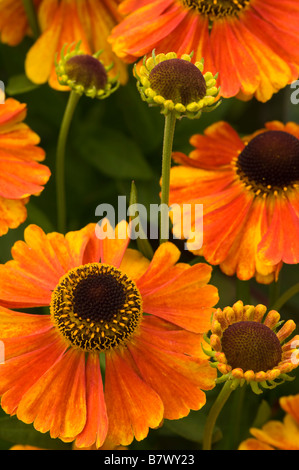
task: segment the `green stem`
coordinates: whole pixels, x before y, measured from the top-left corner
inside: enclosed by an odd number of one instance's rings
[[[143,229],[139,213],[136,217],[136,212],[134,215],[130,213],[130,222],[135,220],[136,224],[135,227],[138,228],[138,236],[136,242],[139,250],[144,256],[150,260],[152,259],[154,254],[153,249]],[[138,203],[137,189],[134,181],[133,180],[131,185],[130,200],[130,206],[129,204],[130,209],[135,205],[139,204]]]
[[[169,230],[169,214],[168,210],[169,202],[170,180],[171,158],[174,134],[176,121],[176,117],[174,113],[171,112],[165,116],[164,138],[163,141],[162,166],[162,171],[161,194],[161,215],[160,238],[160,244],[168,240]]]
[[[278,280],[273,282],[272,282],[269,287],[269,300],[268,305],[269,305],[271,309],[273,304],[274,305],[278,299],[280,294],[280,280]]]
[[[57,203],[58,225],[58,229],[60,233],[66,233],[66,207],[65,184],[65,151],[67,139],[71,122],[77,105],[80,98],[80,95],[73,91],[71,91],[69,97],[67,105],[62,122],[58,139],[57,151],[56,156],[56,185]]]
[[[250,290],[250,281],[242,281],[237,278],[236,281],[236,300],[242,300],[244,304],[250,304],[251,297]]]
[[[241,420],[243,416],[242,410],[244,405],[246,391],[246,387],[245,383],[242,387],[238,387],[235,392],[234,398],[231,409],[232,409],[231,418],[230,431],[231,429],[229,443],[230,441],[230,449],[234,449],[238,444],[240,440],[239,435],[240,437]]]
[[[38,21],[37,17],[37,13],[35,7],[35,6],[32,0],[23,0],[23,3],[27,18],[35,39],[37,39],[40,35],[40,30]]]
[[[289,301],[292,297],[299,293],[299,283],[297,283],[282,294],[271,307],[274,310],[280,310],[285,303]]]
[[[228,399],[233,390],[231,387],[231,381],[226,381],[222,389],[217,398],[212,406],[208,415],[207,420],[205,426],[203,442],[203,450],[211,450],[212,444],[212,438],[215,425],[218,417],[221,411]]]

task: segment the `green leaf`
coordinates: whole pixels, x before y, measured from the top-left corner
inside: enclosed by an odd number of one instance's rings
[[[198,443],[202,443],[203,439],[204,431],[205,419],[206,417],[201,410],[200,414],[195,411],[191,411],[187,417],[177,420],[165,420],[164,425],[174,433],[189,441]],[[213,435],[213,442],[218,441],[221,437],[221,433],[219,429],[215,428]]]
[[[16,75],[11,77],[9,80],[5,90],[7,94],[12,96],[20,94],[29,92],[38,88],[40,86],[33,83],[29,80],[25,74],[19,74],[21,75]]]
[[[80,154],[88,163],[92,165],[102,173],[110,177],[118,179],[126,179],[149,180],[154,176],[151,168],[142,153],[140,148],[135,142],[120,131],[107,128],[101,131],[97,137],[88,135],[82,144],[81,142],[78,150]]]
[[[271,408],[267,401],[263,400],[262,401],[257,411],[252,427],[255,427],[260,428],[270,419],[271,415]]]
[[[37,431],[32,425],[24,423],[20,421],[15,417],[5,417],[0,419],[0,439],[8,442],[12,444],[29,445],[41,448],[41,449],[56,450],[71,450],[71,444],[65,443],[58,439],[52,439],[48,433],[44,434]]]

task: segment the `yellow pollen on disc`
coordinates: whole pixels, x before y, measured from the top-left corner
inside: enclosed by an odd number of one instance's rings
[[[215,19],[224,17],[229,16],[237,16],[239,13],[250,5],[250,0],[181,0],[183,5],[186,7],[196,11],[202,15],[207,16],[212,21]]]
[[[53,292],[50,307],[52,321],[59,332],[70,346],[86,351],[97,351],[102,352],[119,347],[126,344],[136,332],[142,319],[142,300],[141,295],[135,283],[126,274],[112,266],[98,263],[93,263],[77,267],[71,270],[62,277]]]

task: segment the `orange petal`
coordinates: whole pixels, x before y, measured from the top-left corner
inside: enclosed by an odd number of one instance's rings
[[[275,92],[284,87],[292,80],[292,71],[290,67],[271,46],[273,46],[272,40],[268,43],[260,39],[260,33],[265,25],[266,21],[262,21],[254,14],[248,10],[242,22],[238,21],[238,27],[234,31],[238,40],[241,40],[248,52],[254,59],[259,70],[260,82],[255,94],[256,98],[260,101],[265,102],[270,99]],[[256,32],[256,25],[259,24],[259,32]],[[253,33],[254,30],[256,34]]]
[[[281,397],[280,400],[280,405],[284,411],[292,416],[295,421],[299,424],[299,394],[297,394],[297,395]]]
[[[16,228],[26,220],[27,216],[27,211],[25,205],[28,201],[27,199],[17,200],[7,199],[0,196],[0,236],[5,235],[8,231],[10,229]]]
[[[150,261],[146,258],[138,251],[134,249],[127,249],[125,253],[120,266],[120,270],[126,273],[130,278],[134,280],[138,279],[147,271]]]
[[[52,327],[51,321],[49,315],[43,315],[29,314],[13,311],[6,308],[0,306],[0,339],[23,336],[43,332],[47,330]]]
[[[221,89],[221,94],[227,98],[234,96],[242,89],[246,93],[254,93],[259,83],[258,69],[252,57],[245,47],[242,47],[242,43],[235,37],[233,26],[235,24],[237,28],[240,22],[238,19],[235,23],[233,18],[230,22],[226,18],[215,21],[211,32],[211,42],[215,60],[216,67],[219,74],[219,78]],[[255,39],[252,36],[252,41]]]
[[[216,374],[215,370],[210,367],[208,361],[201,361],[186,355],[159,349],[155,345],[144,342],[141,335],[133,346],[129,346],[128,348],[143,378],[158,394],[161,398],[164,405],[164,417],[167,419],[178,419],[188,415],[190,409],[197,410],[201,408],[206,402],[205,393],[200,389],[202,388],[206,390],[214,387],[215,383]]]
[[[0,179],[1,187],[0,192],[1,196],[11,199],[20,199],[32,195],[38,195],[43,189],[43,187],[47,182],[51,174],[49,168],[35,162],[29,162],[21,161],[14,157],[9,157],[7,154],[6,157],[2,158],[0,153]]]
[[[25,62],[25,70],[28,77],[33,83],[42,84],[48,80],[54,63],[54,59],[57,48],[60,32],[63,24],[61,20],[60,8],[58,8],[53,22],[50,28],[45,31],[35,42],[27,54]],[[50,3],[49,2],[42,2],[44,3]]]
[[[299,450],[299,432],[298,425],[293,419],[290,415],[286,415],[283,422],[277,421],[270,421],[264,425],[262,429],[252,428],[250,431],[252,435],[263,442],[280,450]]]
[[[206,350],[208,346],[205,342],[202,334],[195,334],[180,328],[173,324],[152,316],[144,316],[142,324],[142,341],[150,344],[154,344],[157,348],[168,351],[171,351],[183,354],[195,356],[202,359],[206,359],[207,357],[202,348],[203,343]]]
[[[0,134],[6,132],[15,124],[23,121],[27,113],[27,109],[26,104],[22,104],[16,100],[12,98],[8,98],[3,105],[0,106]]]
[[[170,31],[174,29],[180,22],[185,15],[181,15],[180,7],[170,9],[168,8],[174,2],[171,0],[160,0],[153,3],[144,5],[139,8],[126,18],[117,26],[113,29],[109,40],[115,53],[125,61],[133,61],[142,56],[150,50],[152,50],[159,41],[168,35]],[[149,34],[144,35],[144,27]]]
[[[131,356],[124,350],[123,353],[115,352],[106,356],[105,394],[109,423],[108,439],[116,444],[129,445],[135,437],[138,441],[147,437],[149,429],[158,427],[163,418],[163,405],[157,393],[148,385],[146,380],[142,380],[133,368]]]
[[[241,187],[237,185],[221,193],[221,198],[217,193],[211,200],[210,205],[212,210],[210,212],[210,206],[206,207],[207,212],[204,216],[204,224],[203,233],[204,239],[203,252],[206,260],[212,264],[219,264],[227,257],[234,241],[244,225],[252,201],[252,197],[249,193],[244,193]],[[215,210],[213,210],[213,199],[215,206]]]
[[[230,164],[231,160],[245,147],[237,132],[226,122],[220,121],[211,125],[204,130],[204,135],[196,134],[191,137],[190,142],[196,149],[190,153],[190,157],[200,163],[202,168],[212,169],[214,168],[218,169],[219,165],[225,165]]]
[[[82,264],[85,248],[90,238],[90,230],[88,227],[75,232],[69,232],[64,238],[61,234],[53,233],[46,235],[37,225],[31,225],[26,228],[24,236],[25,242],[20,241],[16,242],[12,249],[12,253],[14,260],[8,262],[4,265],[0,265],[0,296],[3,305],[12,307],[27,306],[36,306],[49,305],[51,298],[51,293],[58,283],[60,278],[69,270]],[[19,287],[16,291],[16,285]]]
[[[241,443],[238,449],[239,450],[275,450],[274,448],[256,439],[250,438]]]
[[[36,383],[53,365],[56,361],[60,359],[66,348],[66,346],[57,335],[50,340],[49,333],[47,338],[43,337],[47,341],[41,348],[38,335],[34,335],[31,339],[33,342],[36,338],[36,348],[24,354],[7,360],[0,368],[0,393],[2,396],[1,405],[6,412],[10,414],[14,414],[22,398]]]
[[[295,264],[299,262],[299,245],[298,241],[299,237],[299,219],[296,213],[288,199],[282,196],[278,196],[272,200],[273,208],[273,214],[272,219],[269,224],[269,228],[260,243],[258,249],[259,250],[258,255],[260,260],[266,264],[276,265],[281,261],[291,264]]]
[[[168,284],[157,287],[155,291],[142,295],[143,299],[143,307],[145,312],[155,315],[190,331],[198,333],[204,333],[210,329],[210,319],[213,311],[212,307],[218,302],[218,293],[217,288],[211,285],[206,285],[210,278],[211,274],[211,267],[205,264],[197,264],[183,271],[181,275],[168,282]]]
[[[86,421],[86,395],[85,372],[85,356],[83,352],[78,350],[70,350],[57,362],[27,391],[22,398],[17,411],[17,417],[26,423],[34,423],[35,428],[42,433],[49,431],[52,438],[59,438],[63,440],[73,440],[84,428]]]
[[[98,354],[89,354],[86,363],[86,384],[87,406],[87,417],[85,426],[83,430],[76,440],[76,447],[87,447],[91,446],[96,442],[96,447],[101,447],[103,444],[106,438],[108,427],[108,419],[106,410],[106,406],[104,398],[103,387]]]
[[[238,278],[241,280],[247,280],[253,277],[260,265],[257,261],[257,248],[262,236],[263,232],[262,228],[265,215],[265,200],[261,198],[256,198],[253,202],[244,225],[236,237],[231,249],[226,259],[221,264],[221,268],[226,274],[231,275],[237,273]]]
[[[101,224],[96,227],[96,234],[101,240],[100,246],[101,258],[102,263],[111,265],[117,268],[120,266],[122,260],[130,240],[128,232],[128,223],[124,220],[118,224],[114,231],[108,219],[104,219]]]
[[[181,254],[178,248],[174,244],[167,242],[161,245],[156,251],[150,263],[146,272],[137,280],[137,285],[144,296],[148,292],[150,292],[168,281],[165,279],[165,275],[168,274],[169,269],[171,269],[179,259]]]

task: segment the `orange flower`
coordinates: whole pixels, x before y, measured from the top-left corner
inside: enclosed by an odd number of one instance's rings
[[[292,396],[280,397],[280,404],[283,410],[287,413],[284,418],[283,422],[274,420],[270,421],[263,426],[262,429],[253,428],[249,431],[257,439],[250,438],[241,443],[238,450],[299,450],[299,394]]]
[[[268,101],[273,94],[297,78],[299,62],[298,40],[299,4],[296,0],[216,0],[126,0],[120,6],[121,13],[129,15],[113,29],[110,39],[116,54],[127,62],[132,62],[155,49],[157,53],[173,51],[179,55],[194,51],[194,60],[198,61],[204,56],[206,68],[214,74],[219,71],[220,93],[226,98],[236,96],[247,99],[255,95],[259,101]]]
[[[11,46],[16,46],[22,41],[26,34],[31,34],[30,28],[28,24],[27,18],[22,0],[0,0],[0,34],[1,42],[5,43]],[[37,8],[42,0],[34,0],[35,7]]]
[[[49,80],[50,86],[56,89],[67,89],[58,84],[56,75],[54,61],[56,53],[60,54],[63,45],[81,42],[81,48],[84,53],[91,54],[103,49],[104,51],[101,57],[106,65],[114,62],[115,66],[111,74],[120,73],[120,83],[125,83],[127,79],[126,66],[116,57],[107,41],[108,36],[113,26],[119,22],[122,16],[116,11],[120,0],[42,0],[38,13],[39,22],[42,34],[29,51],[25,63],[26,74],[31,81],[37,84],[43,84]]]
[[[25,221],[27,214],[25,206],[30,195],[38,195],[43,190],[43,186],[48,180],[50,176],[50,170],[45,166],[37,163],[45,159],[45,154],[43,150],[36,145],[40,142],[39,137],[25,124],[22,122],[26,116],[26,106],[11,98],[6,100],[5,104],[0,105],[0,236],[6,234],[9,228],[15,228]]]
[[[203,246],[201,250],[193,252],[203,255],[209,263],[220,266],[225,274],[232,275],[236,273],[239,279],[247,280],[255,276],[258,282],[269,283],[276,279],[283,263],[294,264],[299,263],[299,193],[298,189],[299,177],[299,126],[291,122],[285,125],[276,121],[266,123],[264,129],[241,139],[231,126],[224,122],[219,122],[207,128],[204,135],[194,135],[189,142],[196,147],[188,157],[178,151],[172,156],[180,165],[172,168],[171,175],[170,204],[199,203],[203,204]],[[175,224],[174,231],[177,236],[181,236]]]
[[[202,334],[210,328],[210,316],[218,299],[217,288],[208,284],[212,269],[204,263],[193,266],[177,262],[181,253],[171,242],[164,243],[156,252],[151,262],[137,251],[128,248],[127,224],[122,221],[113,233],[114,238],[97,239],[95,232],[96,225],[91,224],[79,231],[63,235],[56,233],[45,234],[39,227],[30,225],[25,231],[25,242],[17,241],[12,250],[13,259],[0,267],[1,337],[5,347],[5,362],[0,368],[0,391],[2,408],[27,423],[34,423],[35,428],[41,432],[50,431],[51,436],[67,441],[75,440],[76,447],[88,447],[92,445],[129,445],[134,437],[139,440],[146,438],[149,428],[157,428],[164,418],[177,419],[187,415],[190,409],[200,409],[205,403],[205,391],[214,387],[215,374],[201,348]],[[50,306],[50,315],[27,314],[13,311],[8,308]],[[106,379],[103,392],[102,373]]]

